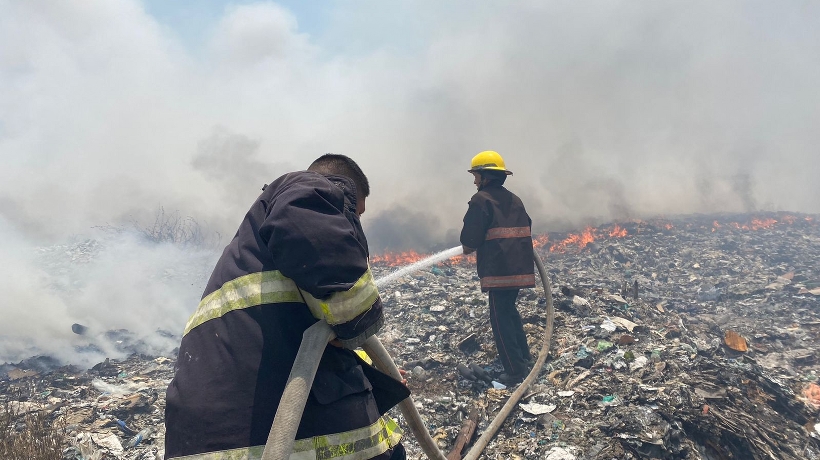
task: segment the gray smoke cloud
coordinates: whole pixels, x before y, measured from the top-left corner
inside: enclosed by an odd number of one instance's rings
[[[4,266],[1,337],[27,337],[27,346],[0,345],[0,360],[13,359],[64,334],[71,322],[98,318],[97,329],[121,327],[180,330],[203,288],[204,281],[159,288],[148,271],[165,269],[162,256],[171,248],[108,241],[105,262],[79,276],[82,305],[38,286],[45,269],[30,255],[38,249],[88,237],[95,226],[151,225],[159,208],[190,218],[226,243],[262,186],[286,171],[304,168],[325,151],[351,155],[370,177],[372,192],[363,222],[374,250],[430,249],[455,240],[473,187],[467,170],[470,158],[483,149],[499,150],[515,174],[506,184],[524,199],[538,231],[568,229],[583,223],[673,213],[770,210],[820,212],[819,183],[820,61],[820,3],[807,1],[715,1],[498,2],[368,1],[327,5],[321,29],[308,34],[294,13],[272,1],[228,6],[195,47],[148,13],[138,0],[68,0],[44,3],[0,1],[0,250]],[[129,276],[143,280],[132,295],[110,296],[123,280],[103,276],[118,267],[118,248],[128,248]],[[114,300],[122,312],[160,311],[168,298],[180,299],[176,315],[134,318],[128,327],[109,311]],[[38,318],[48,318],[48,328],[28,328]],[[140,289],[148,284],[156,291],[146,299]]]

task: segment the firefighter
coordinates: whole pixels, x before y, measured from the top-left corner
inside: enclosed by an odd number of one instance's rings
[[[356,162],[343,155],[326,154],[314,161],[307,170],[289,173],[264,187],[215,266],[198,307],[184,329],[173,379],[167,389],[165,459],[194,460],[260,459],[304,331],[319,319],[326,320],[338,337],[324,350],[298,430],[293,455],[299,458],[346,459],[405,459],[405,453],[400,441],[403,432],[384,413],[410,394],[402,383],[366,364],[353,350],[378,331],[384,321],[382,305],[368,262],[368,249],[359,218],[364,211],[370,184]]]
[[[473,174],[477,191],[470,200],[468,209],[464,217],[460,240],[465,254],[476,252],[477,269],[482,292],[488,292],[490,321],[499,358],[505,372],[498,377],[503,383],[514,384],[521,382],[529,371],[532,361],[520,315],[516,307],[516,300],[520,289],[534,287],[535,283],[531,228],[531,221],[520,198],[503,186],[505,179],[513,173],[507,170],[503,158],[496,151],[484,151],[473,157],[468,172]]]

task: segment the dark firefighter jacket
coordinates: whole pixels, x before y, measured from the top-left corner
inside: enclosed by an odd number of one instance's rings
[[[347,178],[303,171],[286,174],[265,188],[246,215],[237,232],[216,265],[198,308],[186,325],[179,350],[175,376],[167,390],[165,459],[182,457],[188,460],[259,459],[305,329],[321,318],[327,321],[346,348],[328,345],[321,360],[297,434],[293,458],[373,458],[400,442],[401,430],[383,413],[410,394],[404,385],[362,362],[351,349],[361,344],[383,325],[382,304],[368,265],[367,244],[356,212],[355,184]]]
[[[517,196],[499,184],[490,183],[471,197],[461,233],[460,240],[463,245],[477,250],[477,269],[482,291],[494,289],[513,289],[535,287],[531,221],[522,202]]]

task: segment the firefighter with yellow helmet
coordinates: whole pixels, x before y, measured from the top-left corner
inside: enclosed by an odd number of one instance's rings
[[[535,287],[532,246],[531,221],[520,198],[503,186],[507,177],[512,175],[501,155],[494,151],[483,151],[473,157],[468,172],[473,174],[477,191],[470,199],[460,238],[465,255],[476,251],[477,270],[482,291],[488,293],[490,321],[500,361],[505,371],[498,379],[505,383],[518,384],[528,374],[532,359],[520,315],[516,307],[516,300],[520,289]]]

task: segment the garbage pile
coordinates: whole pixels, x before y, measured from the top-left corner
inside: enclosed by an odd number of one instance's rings
[[[814,216],[775,213],[755,215],[694,216],[622,223],[587,229],[580,233],[542,235],[537,240],[538,250],[550,274],[556,311],[552,350],[537,379],[485,451],[484,458],[569,460],[624,459],[820,459],[820,267],[820,229]],[[481,293],[471,259],[461,257],[405,277],[382,289],[388,320],[379,337],[406,375],[414,400],[434,439],[447,454],[471,412],[478,413],[477,437],[490,422],[514,389],[496,380],[503,369],[497,359],[487,312],[486,294]],[[20,412],[45,412],[64,428],[70,446],[64,453],[64,459],[160,459],[163,449],[164,391],[173,374],[173,356],[133,355],[124,360],[106,360],[87,370],[69,366],[59,367],[44,356],[0,367],[0,402]],[[533,354],[537,354],[544,331],[545,300],[540,287],[520,292],[518,304]],[[410,458],[423,458],[419,446],[408,432],[404,442]],[[373,268],[377,279],[397,269],[380,261]],[[390,414],[403,425],[401,414],[395,410]]]

